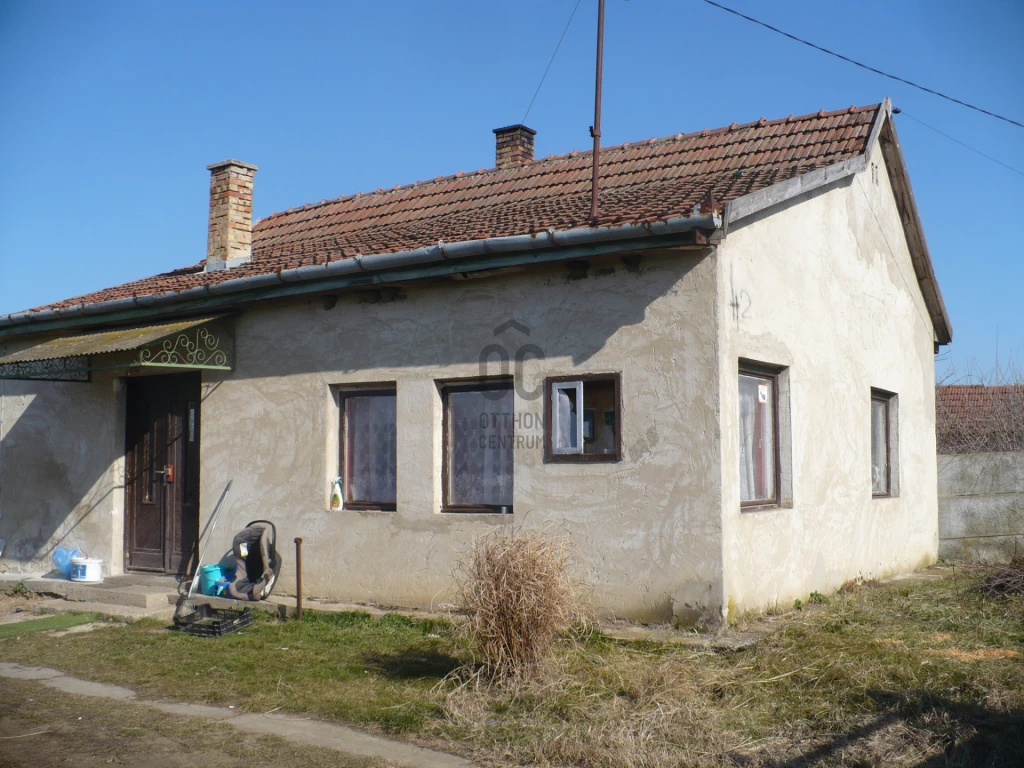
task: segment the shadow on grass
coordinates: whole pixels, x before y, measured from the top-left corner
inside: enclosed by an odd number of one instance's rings
[[[390,654],[369,654],[364,657],[364,663],[380,672],[386,677],[405,680],[431,678],[440,680],[464,664],[456,658],[447,654],[430,651],[409,650]]]
[[[941,768],[979,766],[1015,768],[1024,765],[1024,710],[1018,709],[1004,712],[944,698],[927,693],[897,693],[869,690],[867,694],[883,714],[871,722],[835,737],[806,753],[782,762],[773,763],[774,768],[806,768],[832,762],[842,750],[863,746],[887,727],[900,724],[931,733],[935,741],[947,744],[943,753],[917,764],[916,768]]]

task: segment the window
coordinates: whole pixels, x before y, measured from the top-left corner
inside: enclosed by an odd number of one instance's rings
[[[397,467],[396,452],[397,436],[396,395],[394,389],[382,390],[353,390],[340,393],[341,415],[341,457],[340,465],[344,491],[344,507],[350,509],[375,509],[392,511],[396,509],[396,483]]]
[[[739,373],[740,487],[742,504],[749,506],[776,505],[779,499],[778,491],[780,483],[778,453],[778,373],[770,370],[741,365]]]
[[[877,497],[896,496],[896,477],[894,456],[896,441],[896,395],[873,389],[871,393],[871,464],[872,496]]]
[[[591,374],[573,377],[554,377],[546,379],[547,418],[545,440],[546,461],[618,461],[621,455],[620,396],[620,373],[609,374]]]
[[[503,379],[443,385],[444,424],[443,512],[489,512],[512,513],[513,499],[514,397],[512,380]]]

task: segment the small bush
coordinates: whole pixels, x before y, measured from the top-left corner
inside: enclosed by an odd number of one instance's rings
[[[568,630],[582,617],[575,586],[570,574],[570,555],[566,540],[537,531],[513,528],[506,531],[497,531],[477,539],[456,573],[457,590],[462,610],[469,618],[465,628],[479,646],[482,657],[482,673],[496,683],[529,677],[548,654],[555,639]]]

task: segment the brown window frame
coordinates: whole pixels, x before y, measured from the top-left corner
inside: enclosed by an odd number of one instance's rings
[[[871,388],[870,403],[879,402],[884,405],[885,443],[886,475],[886,490],[882,493],[875,493],[872,487],[872,498],[889,498],[893,497],[891,442],[890,426],[891,410],[893,395],[882,390]],[[868,413],[873,426],[873,414]],[[873,452],[873,439],[869,449]]]
[[[397,388],[393,386],[375,386],[366,388],[348,387],[338,390],[338,400],[340,413],[339,434],[339,475],[343,478],[342,489],[342,508],[346,510],[392,512],[397,511],[397,502],[357,502],[348,500],[350,488],[351,469],[349,465],[350,452],[348,442],[346,399],[352,397],[383,396],[397,397]]]
[[[613,463],[621,461],[622,453],[622,426],[623,418],[621,372],[593,373],[547,377],[545,381],[544,426],[544,463]],[[552,395],[555,384],[573,382],[582,382],[585,388],[586,382],[614,382],[614,393],[613,397],[616,411],[615,453],[575,454],[562,454],[554,452],[552,443],[553,435],[553,418]],[[583,411],[582,401],[577,407]]]
[[[514,505],[454,504],[449,502],[450,470],[449,452],[450,413],[448,395],[454,392],[474,392],[504,390],[515,391],[513,377],[502,376],[481,378],[451,380],[438,382],[442,403],[442,513],[467,514],[514,514]],[[514,404],[513,406],[513,431],[515,422]]]
[[[740,376],[745,375],[772,380],[773,455],[774,495],[773,499],[741,500],[740,505],[742,511],[755,511],[763,509],[774,509],[781,508],[782,491],[781,486],[781,450],[779,396],[779,376],[783,369],[766,366],[761,364],[749,363],[741,360],[738,367],[737,384]]]

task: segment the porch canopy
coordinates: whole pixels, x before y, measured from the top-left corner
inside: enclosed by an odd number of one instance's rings
[[[161,324],[77,334],[48,339],[0,358],[0,379],[10,379],[89,382],[91,371],[116,369],[159,368],[190,370],[232,370],[234,361],[233,338],[224,322],[225,316],[211,316]]]

